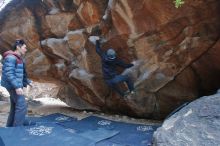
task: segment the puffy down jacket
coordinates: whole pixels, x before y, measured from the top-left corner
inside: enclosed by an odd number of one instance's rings
[[[4,53],[3,58],[2,74],[1,85],[6,88],[9,89],[14,89],[26,87],[32,81],[28,80],[26,71],[25,66],[25,64],[23,60],[19,55],[12,51],[8,51]]]

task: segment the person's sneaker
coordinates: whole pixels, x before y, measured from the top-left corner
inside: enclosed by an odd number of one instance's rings
[[[130,93],[131,92],[128,91],[124,92],[124,94],[123,99],[126,100],[127,100]]]
[[[103,44],[107,42],[107,41],[104,36],[100,36],[100,40],[99,40],[101,44]]]
[[[127,96],[129,95],[125,95],[124,97],[123,95],[123,100],[126,101],[128,100]]]
[[[134,91],[130,91],[130,94],[133,95],[136,93]]]

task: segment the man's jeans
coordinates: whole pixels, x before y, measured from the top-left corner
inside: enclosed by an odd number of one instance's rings
[[[132,81],[129,77],[130,76],[124,75],[116,75],[115,77],[109,80],[106,80],[106,83],[114,90],[123,97],[125,94],[124,92],[119,89],[118,84],[123,82],[127,82],[126,83],[130,91],[133,91],[134,89],[134,85]]]
[[[0,146],[5,146],[5,145],[1,137],[0,138]]]
[[[23,125],[25,121],[25,116],[27,112],[27,105],[25,99],[26,98],[22,95],[17,95],[15,91],[16,90],[8,90],[8,91],[10,95],[10,101],[11,105],[10,112],[8,117],[7,124],[6,126],[8,127],[19,126],[23,126]]]

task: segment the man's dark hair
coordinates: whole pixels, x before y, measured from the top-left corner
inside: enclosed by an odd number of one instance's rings
[[[17,46],[21,47],[22,46],[25,44],[24,40],[20,39],[17,39],[15,42],[14,47],[13,45],[13,50],[16,50]]]

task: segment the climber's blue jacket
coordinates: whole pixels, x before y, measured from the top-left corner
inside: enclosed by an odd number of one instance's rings
[[[26,68],[25,70],[25,65],[24,61],[19,55],[12,51],[8,51],[3,54],[3,62],[2,71],[1,86],[5,87],[7,89],[14,89],[26,87],[31,82],[27,77]]]
[[[133,64],[127,64],[125,63],[121,60],[117,58],[113,59],[109,59],[106,54],[106,53],[101,50],[100,45],[100,43],[97,39],[96,44],[96,49],[97,55],[98,53],[101,58],[102,62],[102,70],[104,78],[104,79],[108,80],[113,78],[118,74],[116,70],[117,65],[118,66],[124,68],[128,68],[133,66]]]

